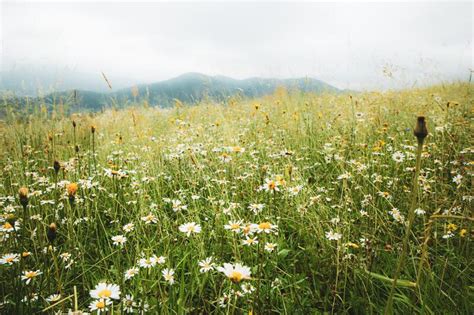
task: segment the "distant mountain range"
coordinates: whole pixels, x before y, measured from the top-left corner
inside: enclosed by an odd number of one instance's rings
[[[207,99],[218,102],[225,102],[229,97],[239,95],[243,97],[257,97],[273,93],[277,87],[284,87],[289,90],[294,90],[317,93],[326,92],[341,92],[337,88],[319,80],[312,78],[280,79],[252,78],[239,80],[223,76],[209,76],[198,73],[186,73],[175,78],[151,84],[144,84],[108,92],[84,90],[71,90],[51,93],[42,98],[42,102],[51,105],[61,102],[69,105],[71,111],[96,111],[108,106],[125,107],[146,100],[151,106],[170,107],[178,100],[184,103],[192,104]]]

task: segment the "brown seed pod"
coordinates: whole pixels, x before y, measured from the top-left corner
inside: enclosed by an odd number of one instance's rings
[[[419,143],[423,143],[424,139],[428,134],[428,131],[426,125],[425,117],[424,116],[420,116],[417,118],[417,122],[416,126],[414,130],[414,134],[417,138]]]

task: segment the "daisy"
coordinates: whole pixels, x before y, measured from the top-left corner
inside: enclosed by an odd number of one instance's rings
[[[132,278],[136,275],[138,274],[139,270],[139,269],[134,267],[129,269],[124,272],[124,276],[125,280],[128,280]]]
[[[242,233],[244,236],[248,236],[254,234],[258,229],[258,225],[253,223],[249,223],[242,227]]]
[[[303,186],[301,185],[299,185],[294,187],[290,187],[289,186],[288,191],[291,196],[295,196],[299,194],[298,193],[302,190]]]
[[[395,221],[402,223],[405,221],[405,218],[397,208],[393,208],[390,212],[389,210],[389,214],[391,214]]]
[[[244,266],[239,263],[234,264],[224,263],[223,267],[219,267],[216,269],[220,272],[224,273],[232,282],[237,283],[243,280],[247,279],[251,279],[250,275],[251,275],[250,267]]]
[[[114,299],[119,300],[120,298],[120,288],[118,285],[112,284],[108,284],[104,282],[100,282],[94,289],[90,291],[90,296],[95,299]]]
[[[139,267],[144,268],[150,268],[155,266],[157,262],[157,258],[154,254],[154,256],[147,258],[142,258],[138,260]]]
[[[202,268],[200,268],[200,272],[203,273],[208,272],[214,269],[214,265],[216,265],[212,262],[213,258],[211,255],[211,257],[207,257],[207,258],[199,262],[198,261],[198,265]]]
[[[59,294],[53,294],[49,296],[46,298],[46,302],[47,301],[51,303],[53,303],[59,301],[61,299],[61,295]]]
[[[201,227],[200,225],[195,223],[196,222],[188,222],[190,223],[186,223],[179,226],[179,231],[180,231],[187,234],[188,238],[192,233],[200,233],[201,231]]]
[[[99,299],[91,302],[89,306],[90,311],[97,311],[98,315],[99,314],[102,312],[107,312],[108,310],[108,306],[113,303],[109,300],[105,299]]]
[[[175,280],[174,279],[174,270],[170,268],[171,269],[166,268],[162,270],[162,274],[164,279],[171,285],[174,284]]]
[[[264,204],[250,204],[248,207],[248,209],[252,211],[256,214],[260,213],[263,209],[264,208]]]
[[[245,245],[250,246],[256,244],[258,244],[258,240],[257,237],[251,238],[248,237],[244,240],[242,240],[242,244]]]
[[[392,154],[392,158],[395,162],[400,163],[404,161],[405,157],[405,156],[402,152],[398,151]]]
[[[145,224],[157,223],[157,217],[151,213],[150,212],[147,216],[141,217],[141,220],[145,222]]]
[[[259,233],[263,232],[267,234],[268,234],[274,231],[276,228],[274,225],[269,222],[263,222],[259,224],[258,224],[257,228],[257,232]]]
[[[222,153],[219,157],[219,160],[220,158],[221,162],[228,163],[232,160],[232,158],[229,154],[225,153]]]
[[[23,271],[23,276],[22,274],[21,279],[26,281],[26,284],[29,284],[31,281],[33,279],[39,275],[40,275],[43,273],[39,270],[35,270],[37,271]]]
[[[125,225],[124,225],[122,229],[123,229],[124,232],[128,233],[134,230],[134,225],[133,223],[129,223]]]
[[[238,221],[229,221],[227,225],[224,226],[224,229],[229,230],[230,230],[235,233],[236,233],[240,232],[241,228],[242,221],[240,220]]]
[[[134,303],[133,296],[129,294],[127,294],[122,300],[123,305],[124,307],[124,311],[127,313],[133,313],[134,311],[134,309],[137,305],[135,301]]]
[[[426,212],[426,211],[420,208],[416,208],[418,209],[415,209],[415,214],[420,215],[418,216],[422,216],[427,213]]]
[[[180,200],[172,200],[172,208],[174,212],[177,212],[181,210],[185,210],[187,209],[187,205],[183,204]]]
[[[266,179],[265,182],[260,188],[263,190],[271,193],[276,192],[280,190],[278,186],[281,184],[277,181],[270,179]]]
[[[336,232],[336,233],[332,231],[330,231],[325,233],[327,239],[330,240],[335,240],[337,241],[341,239],[342,238],[342,234]]]
[[[273,252],[275,249],[277,245],[278,244],[272,243],[266,243],[265,246],[265,250],[268,252]]]
[[[19,254],[15,254],[9,253],[11,254],[5,254],[0,260],[0,265],[2,265],[6,264],[11,265],[15,262],[18,262],[19,260],[20,255]]]
[[[123,246],[127,240],[127,238],[125,236],[121,235],[117,235],[112,237],[113,245],[119,246]]]
[[[458,185],[460,185],[462,181],[463,176],[459,174],[458,174],[451,180]]]

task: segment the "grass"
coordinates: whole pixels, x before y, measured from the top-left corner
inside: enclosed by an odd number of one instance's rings
[[[255,100],[231,99],[224,105],[207,102],[191,107],[179,104],[167,110],[141,105],[118,111],[66,116],[59,111],[24,115],[10,110],[0,126],[0,242],[0,313],[9,314],[53,313],[77,310],[88,311],[91,303],[115,313],[206,314],[302,314],[383,314],[393,285],[393,314],[469,314],[473,308],[472,212],[473,124],[473,104],[472,85],[460,83],[421,89],[381,93],[371,92],[352,95],[316,95],[278,90],[274,95]],[[419,115],[426,117],[429,135],[424,141],[418,185],[413,185],[417,144],[413,129]],[[101,281],[120,286],[120,298],[100,300],[92,292]],[[406,229],[409,233],[402,272],[394,278]],[[411,228],[405,229],[412,201],[416,209]],[[213,256],[208,272],[201,272],[199,262]],[[243,269],[223,270],[224,263],[241,263]],[[135,267],[138,272],[128,280],[123,274]],[[40,271],[25,278],[20,278],[24,271]],[[202,229],[185,229],[191,221]],[[164,268],[175,271],[164,276]],[[146,269],[147,257],[153,266]],[[120,235],[127,240],[120,246]],[[224,228],[235,223],[234,230]]]

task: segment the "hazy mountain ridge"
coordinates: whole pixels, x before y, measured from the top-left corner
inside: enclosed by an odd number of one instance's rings
[[[243,97],[258,97],[273,93],[277,87],[283,87],[287,89],[318,93],[325,92],[340,92],[340,90],[326,83],[316,79],[310,78],[279,79],[269,78],[251,78],[240,80],[224,76],[210,76],[198,73],[187,73],[174,78],[150,84],[142,84],[114,91],[104,92],[85,90],[71,90],[51,93],[40,99],[43,103],[50,106],[61,103],[69,105],[71,111],[96,111],[109,106],[124,107],[146,100],[152,106],[169,107],[173,105],[176,99],[184,103],[192,104],[207,99],[218,102],[222,102],[232,96],[239,95]],[[21,104],[25,98],[17,97]]]

